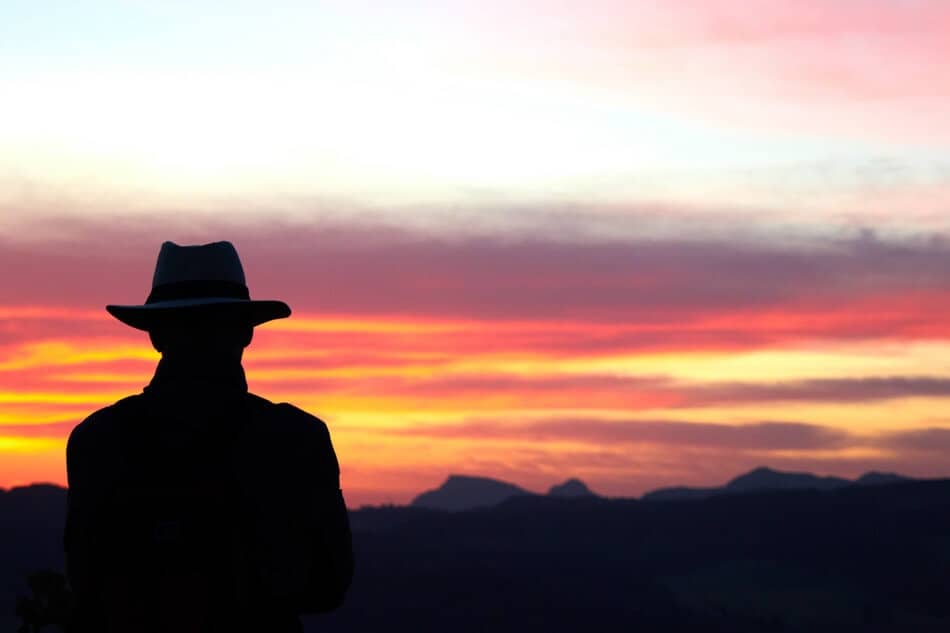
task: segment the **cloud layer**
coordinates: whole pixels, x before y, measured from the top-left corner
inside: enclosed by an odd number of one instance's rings
[[[934,446],[942,446],[945,424],[937,413],[950,393],[950,373],[940,361],[941,347],[949,343],[950,249],[940,235],[894,238],[863,231],[851,237],[760,232],[754,240],[741,230],[706,235],[653,231],[638,236],[624,230],[623,218],[611,218],[618,231],[562,232],[550,227],[533,235],[480,229],[454,234],[384,224],[212,223],[204,228],[173,227],[170,237],[188,243],[228,236],[242,253],[253,297],[286,299],[295,309],[294,317],[259,328],[246,360],[252,389],[276,400],[289,400],[327,417],[363,501],[397,498],[430,484],[429,478],[455,467],[549,485],[558,468],[576,472],[612,494],[632,494],[654,485],[721,480],[736,471],[763,463],[853,475],[876,466],[929,476],[943,472]],[[0,473],[4,481],[62,477],[49,470],[69,428],[90,411],[142,388],[157,357],[142,333],[125,328],[102,311],[104,303],[141,301],[147,293],[159,232],[152,224],[88,225],[70,227],[70,239],[0,240],[0,267],[14,272],[0,289],[0,419],[8,453],[40,455],[27,470]],[[380,479],[381,468],[404,473],[405,490],[392,491]],[[831,357],[844,368],[840,374],[824,365]]]

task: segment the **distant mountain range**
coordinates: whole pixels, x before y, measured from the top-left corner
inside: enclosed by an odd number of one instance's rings
[[[766,467],[761,467],[736,477],[724,485],[717,487],[673,487],[656,490],[645,494],[642,500],[676,500],[703,499],[723,494],[787,490],[830,490],[855,485],[877,485],[911,480],[910,478],[891,473],[868,472],[855,480],[829,476],[823,477],[808,473],[782,472]],[[495,506],[511,498],[525,496],[545,496],[524,489],[516,485],[492,478],[453,474],[438,488],[421,493],[410,503],[412,507],[458,512]],[[552,487],[545,495],[554,497],[598,497],[583,481],[573,478]]]
[[[760,467],[734,478],[724,485],[717,487],[673,487],[656,490],[645,494],[642,500],[683,500],[702,499],[725,494],[788,490],[831,490],[851,486],[867,486],[909,481],[908,477],[891,473],[868,472],[854,480],[829,476],[823,477],[808,473],[782,472],[766,467]]]
[[[527,496],[540,496],[515,485],[492,478],[452,474],[439,488],[421,493],[409,504],[413,507],[457,512],[494,506],[514,497]],[[581,480],[571,478],[561,484],[553,486],[546,494],[556,497],[597,497]]]

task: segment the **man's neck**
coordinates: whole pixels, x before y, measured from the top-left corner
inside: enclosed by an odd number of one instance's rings
[[[180,386],[188,386],[222,388],[247,391],[247,384],[240,357],[224,355],[173,354],[165,353],[159,363],[149,387]]]

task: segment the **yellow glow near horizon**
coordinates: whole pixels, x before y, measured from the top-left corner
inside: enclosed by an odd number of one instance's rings
[[[17,353],[7,360],[0,361],[0,371],[9,371],[27,369],[31,367],[56,367],[94,363],[99,364],[123,360],[156,361],[159,356],[153,349],[144,345],[130,345],[124,342],[115,343],[103,342],[94,349],[80,343],[68,343],[57,341],[43,341],[34,343],[28,343],[18,347]]]
[[[47,451],[59,448],[64,448],[65,444],[63,439],[55,438],[0,436],[0,454],[5,453],[13,453],[28,454]]]
[[[288,401],[326,420],[348,472],[347,482],[371,497],[380,469],[414,469],[420,479],[431,479],[436,471],[466,468],[476,473],[484,463],[509,464],[503,468],[524,469],[535,451],[550,465],[571,457],[591,460],[576,472],[599,473],[598,459],[643,461],[656,476],[683,471],[669,461],[674,453],[686,455],[707,449],[689,444],[680,447],[633,438],[613,445],[598,446],[595,439],[558,438],[542,432],[543,441],[517,434],[479,437],[480,423],[503,428],[559,421],[644,422],[695,423],[737,428],[765,422],[803,423],[850,433],[856,445],[830,449],[744,449],[735,457],[756,461],[837,459],[839,465],[895,458],[874,439],[913,428],[950,429],[950,417],[939,417],[945,397],[868,398],[857,402],[812,400],[745,402],[716,401],[716,385],[772,386],[811,380],[947,377],[949,344],[940,341],[807,344],[744,350],[705,350],[634,353],[571,351],[534,347],[540,326],[527,322],[485,322],[303,317],[276,323],[247,350],[246,367],[251,390],[274,401]],[[12,426],[0,450],[6,460],[36,455],[32,477],[57,480],[51,469],[61,454],[69,421],[76,424],[92,411],[138,391],[149,379],[157,354],[131,332],[128,339],[27,340],[4,348],[0,357],[0,429]],[[584,323],[560,322],[543,325],[545,336],[591,335],[591,327]],[[676,391],[709,388],[710,401],[684,407]],[[459,435],[424,433],[427,427],[460,426]],[[47,438],[43,425],[67,425]],[[535,471],[538,478],[555,466],[540,464]],[[508,342],[525,346],[519,350],[503,349]],[[10,470],[6,481],[21,480]],[[610,379],[632,381],[611,386]]]
[[[897,343],[829,343],[819,346],[784,347],[726,353],[714,350],[704,350],[693,352],[657,353],[593,358],[567,359],[558,366],[567,371],[609,371],[631,376],[668,375],[682,380],[765,383],[804,380],[835,379],[846,375],[849,379],[876,378],[898,375],[950,376],[950,344],[940,341]],[[519,371],[536,371],[544,361],[513,361],[508,365]]]

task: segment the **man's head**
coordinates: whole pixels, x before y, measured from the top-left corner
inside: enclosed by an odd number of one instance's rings
[[[240,361],[244,350],[253,340],[253,326],[250,321],[239,316],[212,309],[200,309],[171,314],[161,320],[154,323],[149,329],[149,337],[154,348],[164,356],[179,358],[188,358],[195,357],[228,359]]]
[[[178,355],[198,351],[224,351],[240,353],[251,342],[253,327],[271,320],[288,317],[291,311],[285,302],[250,299],[242,266],[236,250],[230,242],[219,242],[194,246],[180,246],[171,242],[164,242],[159,253],[150,293],[144,305],[108,305],[107,310],[123,323],[148,332],[154,347],[164,354],[172,353]]]

